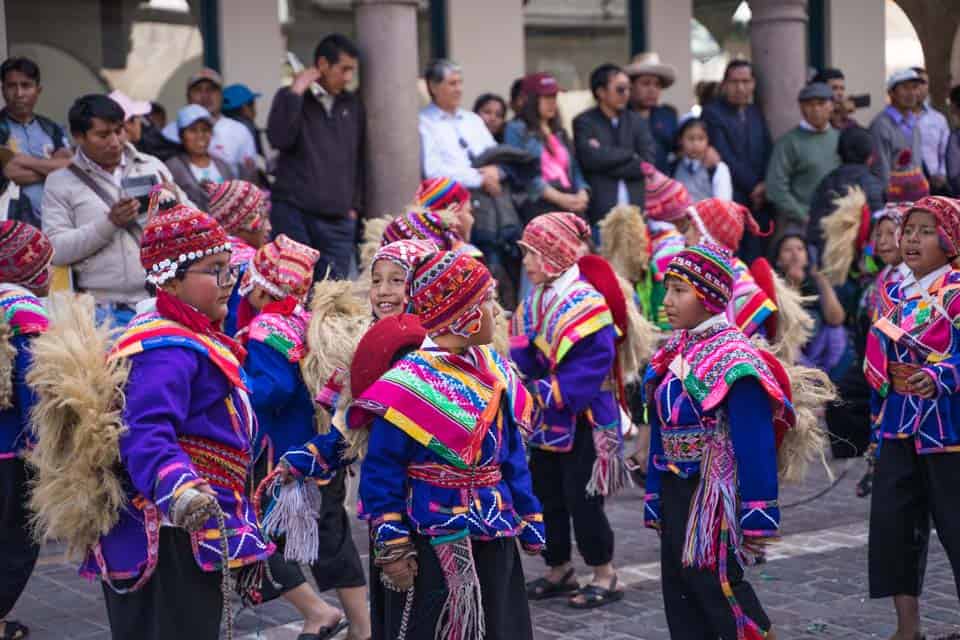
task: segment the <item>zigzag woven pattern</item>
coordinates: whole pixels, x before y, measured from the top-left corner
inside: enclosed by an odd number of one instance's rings
[[[14,287],[10,285],[2,285],[6,290],[0,291],[0,311],[3,315],[4,321],[10,326],[14,336],[23,335],[32,335],[44,332],[49,327],[49,319],[41,301],[35,296],[18,287]]]

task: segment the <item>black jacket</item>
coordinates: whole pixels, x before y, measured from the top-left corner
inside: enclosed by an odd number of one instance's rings
[[[880,179],[872,173],[868,166],[860,164],[844,164],[827,174],[818,186],[811,201],[809,220],[807,230],[807,244],[817,247],[817,256],[821,256],[825,241],[819,222],[834,211],[833,200],[846,195],[849,186],[858,186],[864,191],[871,213],[884,207],[884,186]]]
[[[365,112],[359,99],[354,93],[344,92],[336,96],[329,116],[321,103],[309,91],[300,97],[288,88],[282,88],[275,95],[268,118],[267,135],[271,145],[278,150],[272,199],[291,204],[305,214],[329,218],[343,218],[352,208],[362,215],[363,172],[365,127]]]
[[[591,188],[590,204],[587,212],[591,224],[599,222],[617,202],[619,180],[625,182],[631,203],[643,208],[645,197],[645,183],[641,162],[655,163],[655,144],[646,121],[637,114],[629,110],[622,112],[617,128],[603,113],[598,106],[579,114],[573,122],[576,157]]]

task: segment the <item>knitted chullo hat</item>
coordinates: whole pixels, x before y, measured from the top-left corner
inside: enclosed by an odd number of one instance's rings
[[[891,168],[889,175],[887,189],[887,202],[915,202],[930,195],[929,184],[920,166],[910,167],[912,152],[908,149],[903,149],[896,159],[895,167]]]
[[[159,286],[176,276],[178,270],[207,256],[231,250],[231,244],[224,229],[208,214],[181,204],[177,204],[168,209],[160,209],[151,217],[143,231],[140,253],[141,263],[147,273],[146,280],[154,285]]]
[[[371,265],[375,265],[378,261],[385,260],[397,265],[407,273],[408,280],[411,278],[416,267],[425,257],[437,251],[438,247],[425,240],[402,240],[385,245],[378,250],[371,261]]]
[[[461,253],[442,251],[429,256],[416,268],[411,286],[411,300],[414,312],[420,319],[421,324],[431,337],[447,334],[469,337],[480,330],[482,304],[493,295],[496,283],[485,266],[475,259]]]
[[[644,162],[642,166],[645,176],[645,213],[647,218],[664,222],[670,222],[682,218],[693,203],[686,188],[682,183],[667,176],[660,172],[651,164]]]
[[[724,247],[733,253],[738,250],[744,234],[745,228],[755,235],[762,236],[769,235],[769,231],[763,233],[747,207],[735,202],[716,198],[709,198],[696,203],[693,208],[687,211],[691,220],[704,237],[702,241],[711,241]]]
[[[47,236],[34,226],[14,220],[7,220],[0,223],[0,282],[23,285],[32,288],[42,288],[50,278],[48,266],[53,256],[53,248]]]
[[[960,200],[941,196],[928,196],[914,203],[906,212],[903,217],[903,222],[905,226],[914,211],[923,211],[931,214],[935,217],[941,246],[950,259],[960,255]]]
[[[590,239],[590,228],[584,220],[575,214],[567,212],[553,212],[538,216],[529,222],[524,229],[522,237],[518,244],[526,249],[539,255],[542,259],[544,273],[550,278],[557,277],[572,267],[580,256],[584,244]]]
[[[381,242],[381,246],[401,240],[426,240],[445,252],[455,248],[464,241],[451,227],[451,220],[446,219],[441,213],[430,211],[426,209],[413,209],[393,219],[384,230]]]
[[[683,250],[672,259],[667,268],[665,276],[678,278],[693,287],[697,296],[702,302],[706,310],[714,315],[724,312],[732,295],[734,277],[731,265],[732,254],[723,247],[713,244],[700,244]]]
[[[420,185],[415,195],[416,203],[432,211],[447,209],[458,210],[470,201],[470,191],[458,181],[445,177],[425,179]]]
[[[291,239],[284,234],[280,234],[271,242],[258,249],[245,271],[240,286],[241,295],[248,295],[255,286],[260,286],[271,295],[281,300],[291,296],[299,301],[303,300],[309,291],[314,275],[314,267],[320,256],[320,252],[308,246]]]
[[[233,235],[240,231],[254,232],[261,227],[268,210],[268,201],[263,191],[252,183],[242,180],[231,180],[220,183],[206,183],[205,187],[209,198],[209,214],[221,224],[228,234]]]

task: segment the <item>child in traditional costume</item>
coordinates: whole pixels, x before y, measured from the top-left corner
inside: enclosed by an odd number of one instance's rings
[[[774,638],[771,624],[750,584],[744,579],[742,565],[779,531],[777,447],[786,428],[794,424],[795,415],[787,394],[789,383],[776,358],[758,350],[739,329],[729,323],[726,313],[736,280],[730,264],[731,254],[721,247],[703,245],[688,248],[674,258],[665,274],[668,291],[664,303],[675,332],[670,341],[654,356],[648,374],[652,436],[645,502],[645,525],[660,532],[662,584],[666,615],[672,638],[721,638],[727,640]]]
[[[363,508],[370,519],[374,564],[372,599],[375,639],[404,638],[411,640],[532,639],[532,629],[515,537],[528,552],[539,552],[544,542],[540,504],[533,494],[521,433],[534,427],[534,403],[506,361],[488,346],[493,334],[493,280],[486,268],[470,256],[440,251],[426,258],[416,271],[411,288],[411,303],[428,335],[418,349],[402,359],[355,399],[346,419],[353,428],[371,422],[368,450],[361,467],[360,492]],[[354,365],[374,353],[359,349]]]
[[[401,240],[425,240],[446,251],[462,252],[477,259],[482,259],[482,254],[475,246],[468,244],[463,233],[468,230],[473,223],[467,224],[462,221],[460,212],[465,209],[433,211],[422,207],[411,209],[393,219],[382,232],[381,246]],[[472,215],[468,218],[472,222]]]
[[[269,218],[270,200],[262,190],[254,184],[243,180],[231,180],[220,183],[206,183],[206,189],[209,196],[209,213],[226,231],[232,246],[231,265],[239,267],[241,275],[257,250],[269,240],[271,229]],[[238,286],[232,295],[228,305],[228,315],[224,322],[224,332],[230,336],[234,336],[238,329],[238,317],[242,296],[239,291],[239,280]],[[246,307],[242,326],[249,320],[252,311]]]
[[[611,296],[622,291],[611,268],[604,283],[592,284],[580,270],[588,258],[609,265],[596,256],[583,257],[590,228],[577,215],[562,212],[539,215],[526,226],[520,245],[525,251],[524,266],[535,287],[519,307],[512,321],[511,355],[544,410],[544,423],[529,437],[534,488],[543,505],[548,544],[543,555],[550,569],[548,575],[527,585],[530,599],[540,599],[572,593],[571,606],[583,608],[603,605],[623,597],[612,565],[614,535],[604,511],[604,499],[630,480],[624,464],[621,425],[622,375],[617,358],[618,342],[626,327],[618,327],[608,299],[596,288],[602,285]],[[579,551],[595,573],[591,584],[579,590],[571,563],[571,519]],[[620,294],[621,314],[627,305]]]
[[[6,618],[25,588],[38,556],[39,547],[34,540],[29,526],[28,485],[31,476],[24,458],[27,450],[32,444],[30,433],[30,413],[36,400],[25,379],[31,360],[31,346],[34,338],[48,329],[48,317],[40,298],[47,296],[51,280],[49,266],[53,253],[52,244],[41,231],[25,223],[10,220],[0,223],[0,359],[0,462],[0,592],[0,638],[18,639],[28,636],[29,628]]]
[[[137,315],[112,348],[106,367],[93,364],[89,344],[61,343],[54,362],[61,365],[53,376],[38,364],[31,373],[40,399],[36,413],[38,483],[33,500],[42,532],[67,539],[70,550],[93,539],[80,573],[101,578],[112,636],[119,639],[219,638],[222,622],[231,636],[230,598],[234,571],[245,599],[252,600],[274,546],[263,539],[256,516],[245,494],[256,428],[242,368],[243,348],[219,331],[236,278],[236,267],[230,265],[231,243],[225,231],[209,215],[182,205],[157,212],[146,225],[141,243],[141,259],[149,283],[157,289],[156,311]],[[61,378],[92,382],[82,397],[72,397],[71,387],[58,387]],[[82,527],[66,527],[68,512]],[[77,373],[85,353],[92,364]],[[70,318],[74,327],[85,324],[81,315]],[[82,411],[63,409],[73,403],[86,408]],[[58,345],[51,342],[46,352],[55,352]],[[93,348],[106,346],[102,338]]]
[[[469,190],[456,180],[446,177],[426,178],[419,186],[415,195],[416,205],[434,213],[449,212],[453,214],[454,230],[462,239],[469,242],[474,222],[472,203]]]
[[[900,243],[903,257],[911,272],[903,281],[887,289],[893,305],[873,326],[867,341],[865,372],[873,391],[870,402],[878,441],[877,466],[874,476],[870,520],[869,561],[870,594],[872,598],[893,597],[898,619],[895,639],[921,638],[919,604],[932,519],[952,567],[957,590],[960,595],[960,515],[956,493],[960,482],[960,427],[954,419],[960,409],[960,380],[956,374],[960,358],[960,272],[950,263],[960,255],[960,201],[936,196],[919,199],[905,212]]]

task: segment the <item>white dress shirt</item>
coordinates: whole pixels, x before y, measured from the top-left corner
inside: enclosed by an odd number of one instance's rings
[[[929,106],[929,104],[924,104],[922,110],[918,116],[917,125],[920,129],[921,145],[921,152],[923,164],[930,176],[946,176],[945,156],[950,135],[949,125],[944,115],[939,111]]]
[[[472,166],[471,157],[475,157],[497,144],[481,118],[473,113],[459,108],[454,115],[442,110],[434,103],[421,110],[419,117],[419,131],[421,139],[422,157],[422,172],[425,178],[448,177],[458,181],[468,188],[479,188],[482,184],[482,177],[479,171]]]

